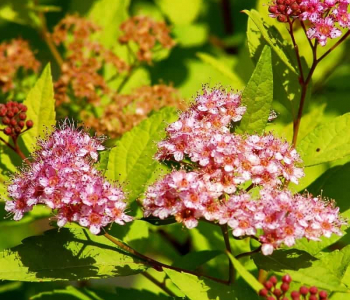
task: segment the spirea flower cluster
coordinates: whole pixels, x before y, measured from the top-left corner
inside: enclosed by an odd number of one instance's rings
[[[209,90],[205,87],[202,94],[197,97],[194,104],[185,112],[180,115],[179,120],[169,125],[167,129],[167,138],[159,143],[159,150],[155,158],[161,160],[174,161],[183,167],[172,172],[148,188],[143,204],[145,217],[152,215],[162,219],[173,216],[188,228],[196,227],[201,218],[221,224],[227,224],[235,237],[254,236],[259,234],[259,239],[262,244],[262,252],[267,256],[283,244],[289,246],[294,245],[296,239],[305,237],[311,240],[318,240],[322,236],[329,237],[332,233],[341,234],[340,227],[344,223],[339,217],[339,211],[331,201],[327,202],[318,197],[308,195],[292,194],[286,187],[289,182],[297,183],[304,174],[300,166],[301,160],[297,152],[288,143],[277,138],[271,134],[255,135],[240,135],[230,132],[234,127],[234,122],[240,121],[245,111],[245,107],[241,105],[241,95],[218,89]],[[250,189],[256,189],[258,197],[251,195]]]
[[[0,44],[0,91],[6,93],[17,86],[21,86],[16,80],[16,76],[20,70],[24,70],[25,74],[29,74],[32,72],[37,72],[40,66],[40,62],[36,60],[34,54],[30,48],[29,44],[26,40],[20,39],[14,39],[8,42],[4,42]]]
[[[341,28],[346,28],[350,29],[350,13],[348,13],[349,0],[274,0],[269,7],[270,16],[276,18],[281,22],[293,22],[293,19],[298,18],[303,22],[307,22],[308,29],[307,30],[307,35],[309,39],[316,39],[320,45],[325,46],[329,38],[334,39],[342,35]]]
[[[18,174],[13,177],[8,188],[9,196],[13,199],[6,202],[5,210],[15,215],[13,220],[20,220],[26,212],[30,211],[35,204],[44,204],[57,213],[58,226],[62,227],[68,222],[78,222],[81,226],[88,227],[93,234],[98,234],[101,228],[112,222],[123,224],[133,219],[125,213],[126,206],[124,193],[120,188],[108,182],[92,165],[98,160],[98,151],[103,150],[102,139],[90,137],[88,133],[63,123],[62,127],[57,129],[46,139],[38,141],[38,150],[34,153],[32,161]]]

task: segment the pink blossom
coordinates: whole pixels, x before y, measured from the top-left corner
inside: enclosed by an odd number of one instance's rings
[[[326,7],[320,0],[305,0],[299,5],[304,7],[304,12],[302,12],[299,16],[300,19],[304,21],[309,20],[314,23],[315,22],[322,18],[322,13],[325,11]]]
[[[329,37],[333,39],[339,37],[342,33],[339,29],[335,27],[333,19],[331,17],[327,17],[324,19],[319,19],[315,22],[314,26],[309,29],[308,28],[307,34],[309,39],[311,39],[316,38],[321,46],[325,46]]]
[[[57,129],[47,138],[38,142],[39,149],[34,153],[32,160],[17,174],[13,176],[12,181],[8,188],[8,194],[13,200],[7,201],[5,209],[14,215],[15,220],[21,219],[24,213],[31,210],[35,204],[45,204],[56,212],[58,226],[62,227],[68,222],[78,222],[81,226],[88,227],[92,233],[96,234],[100,232],[101,228],[112,222],[123,224],[133,219],[124,212],[126,208],[125,196],[120,188],[107,182],[92,165],[98,158],[98,151],[104,149],[101,143],[101,139],[89,137],[87,133],[66,124],[62,124],[61,128]]]

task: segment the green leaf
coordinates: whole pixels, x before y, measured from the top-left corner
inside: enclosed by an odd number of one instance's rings
[[[325,124],[323,124],[317,127],[303,139],[301,141],[298,146],[298,151],[301,155],[304,162],[305,166],[311,166],[340,159],[346,156],[350,155],[350,112],[341,116],[335,118],[331,121]]]
[[[255,10],[248,11],[247,10],[242,11],[247,14],[257,26],[262,35],[265,40],[279,57],[282,61],[293,73],[298,74],[294,66],[294,64],[291,58],[290,52],[290,48],[281,37],[281,36],[275,28],[270,26],[264,21],[259,13]]]
[[[200,51],[197,55],[202,61],[208,64],[225,76],[232,82],[231,85],[238,89],[244,86],[244,84],[240,78],[233,72],[227,67],[228,66],[216,58],[206,53],[201,53]]]
[[[263,285],[246,269],[231,253],[227,253],[235,269],[242,277],[246,282],[248,284],[257,292],[263,288]]]
[[[165,137],[165,129],[168,123],[175,121],[178,116],[177,111],[173,108],[164,108],[139,124],[121,138],[116,144],[115,148],[112,149],[109,155],[109,159],[105,175],[111,180],[116,180],[125,185],[124,188],[128,193],[129,202],[135,200],[145,189],[145,185],[157,169],[161,167],[159,163],[153,159],[157,149],[157,142]]]
[[[322,253],[318,259],[303,251],[292,249],[275,251],[271,256],[264,256],[260,254],[254,256],[254,260],[258,267],[268,271],[274,271],[282,275],[286,273],[290,274],[293,280],[300,283],[332,291],[343,292],[350,292],[350,274],[348,269],[350,262],[350,246],[348,246],[339,251],[339,250],[329,253]]]
[[[50,64],[48,64],[45,68],[35,85],[30,91],[24,103],[28,107],[27,115],[27,119],[33,121],[34,125],[31,129],[24,133],[22,137],[26,147],[30,152],[34,151],[37,138],[45,136],[46,131],[52,129],[51,127],[55,125],[56,121],[55,104]]]
[[[242,96],[242,104],[247,107],[247,111],[244,115],[242,120],[238,128],[238,132],[243,132],[251,134],[256,133],[262,133],[266,126],[270,112],[273,99],[273,76],[271,56],[271,47],[265,46],[255,69]]]
[[[243,281],[243,284],[236,284],[232,286],[228,286],[205,278],[199,278],[193,275],[183,273],[168,269],[165,269],[165,271],[173,283],[191,300],[235,300],[248,299],[250,300],[259,299],[256,293],[253,292],[251,288],[246,286]]]
[[[116,296],[114,299],[110,299],[112,300],[123,299],[144,300],[176,300],[174,299],[182,300],[186,300],[187,298],[174,297],[166,296],[162,294],[158,294],[158,295],[147,290],[128,289],[124,288],[117,287],[116,290]],[[102,298],[104,299],[102,300],[109,300],[109,299]]]
[[[178,260],[173,263],[173,266],[180,268],[184,268],[188,270],[195,270],[202,265],[216,257],[223,254],[223,252],[222,251],[214,250],[203,250],[205,251],[201,251],[191,252],[184,256],[181,256]]]
[[[13,248],[2,252],[0,258],[0,280],[13,280],[37,282],[63,280],[77,280],[97,278],[103,278],[132,275],[145,271],[147,267],[143,262],[135,258],[116,246],[103,236],[95,236],[91,234],[86,230],[79,228],[64,228],[59,231],[56,229],[45,232],[42,236],[31,237],[22,241],[22,244]]]
[[[301,91],[298,74],[291,71],[276,53],[275,51],[272,52],[273,74],[273,80],[274,100],[281,103],[290,113],[290,122],[293,122],[293,115],[295,115],[300,101]],[[249,18],[247,32],[248,46],[251,58],[256,64],[261,54],[265,45],[269,45],[264,38],[258,27],[251,18]],[[273,25],[270,29],[278,41],[285,41],[280,33]],[[291,45],[285,46],[286,50],[290,49]],[[296,53],[291,53],[292,57],[294,57]],[[310,93],[306,96],[309,97]]]
[[[91,298],[80,291],[76,288],[72,286],[69,286],[64,289],[49,291],[42,292],[30,298],[32,300],[39,300],[37,299],[46,300],[58,300],[62,299],[67,300],[93,300],[97,299]]]
[[[173,24],[177,24],[182,25],[189,24],[196,20],[196,19],[200,13],[201,9],[203,5],[203,0],[193,0],[189,1],[185,0],[179,0],[175,1],[171,0],[155,0],[156,4],[159,6],[162,11],[170,20]]]
[[[9,292],[10,291],[19,289],[22,285],[22,283],[20,282],[8,282],[10,283],[1,284],[0,287],[0,294],[3,293]]]

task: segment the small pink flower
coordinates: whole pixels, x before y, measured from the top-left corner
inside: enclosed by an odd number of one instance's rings
[[[320,0],[304,0],[300,5],[300,6],[304,6],[304,12],[300,14],[299,18],[304,21],[309,20],[314,23],[320,19],[326,7],[325,6]]]
[[[332,18],[331,17],[327,17],[324,19],[318,19],[315,23],[314,27],[311,27],[307,32],[308,38],[311,39],[316,38],[321,46],[325,46],[327,43],[328,38],[334,39],[335,38],[339,37],[342,33],[339,29],[334,26],[334,22]]]

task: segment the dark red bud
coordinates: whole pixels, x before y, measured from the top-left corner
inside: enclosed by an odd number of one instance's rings
[[[286,6],[284,5],[279,5],[278,8],[278,10],[282,13],[286,11]]]
[[[299,292],[295,291],[293,291],[292,290],[291,295],[294,299],[294,297],[299,297],[300,296]]]
[[[309,293],[309,289],[307,287],[303,286],[301,287],[300,287],[299,291],[301,295],[305,295],[304,296],[308,294]]]
[[[26,123],[26,125],[28,128],[32,128],[34,124],[32,120],[28,120]]]
[[[318,300],[318,297],[315,295],[310,295],[309,298],[309,300]]]
[[[4,106],[0,108],[0,117],[4,117],[6,115],[7,111],[6,106],[5,108]]]
[[[290,7],[294,12],[298,10],[299,10],[299,5],[297,3],[293,3]]]
[[[266,297],[268,294],[268,290],[266,289],[261,289],[259,292],[259,296],[264,297]]]
[[[283,283],[282,283],[281,287],[280,287],[283,292],[287,292],[289,289],[289,284],[285,282]]]
[[[278,280],[276,277],[277,276],[273,276],[268,280],[272,282],[274,286],[277,284]]]
[[[307,10],[307,6],[305,5],[300,5],[299,7],[301,11],[302,12],[308,11]]]
[[[290,0],[285,0],[285,4],[284,2],[285,5],[289,5],[293,2]]]
[[[19,127],[22,128],[23,128],[25,124],[24,121],[19,121],[18,124]]]
[[[271,296],[267,297],[267,300],[275,300],[275,298]]]
[[[12,131],[13,130],[9,127],[7,127],[4,129],[4,133],[7,135],[11,135]]]
[[[274,295],[278,298],[282,295],[282,291],[281,290],[276,288],[273,292]]]
[[[7,111],[7,115],[10,119],[11,118],[15,115],[14,114],[12,110],[13,109]]]
[[[19,111],[18,107],[14,107],[12,110],[13,113],[16,114],[19,112]]]
[[[271,290],[272,286],[273,288],[273,283],[270,281],[266,281],[264,284],[264,285],[267,290]]]
[[[282,5],[280,4],[284,4],[285,1],[283,0],[277,0],[276,3]]]
[[[281,14],[277,16],[277,20],[280,22],[285,23],[288,21],[288,18],[284,15]]]
[[[23,105],[21,109],[22,112],[26,112],[28,108],[24,105]]]
[[[300,4],[305,0],[296,0],[297,3]]]
[[[16,126],[17,124],[17,122],[15,118],[14,118],[10,120],[10,124],[13,126]]]
[[[22,112],[22,113],[19,114],[19,119],[21,120],[25,120],[27,118],[26,114]]]
[[[319,297],[322,298],[320,299],[327,298],[328,295],[326,291],[320,291],[319,293]]]
[[[18,126],[15,127],[15,132],[18,133],[20,133],[22,129]]]
[[[2,120],[2,123],[5,125],[9,125],[10,123],[10,119],[8,117],[4,117]]]
[[[317,294],[318,290],[317,287],[313,286],[309,288],[309,292],[314,295]]]
[[[278,12],[278,8],[275,6],[270,6],[268,10],[269,10],[270,13],[275,14]]]
[[[292,280],[291,276],[287,274],[282,277],[282,281],[286,283],[290,283]]]

